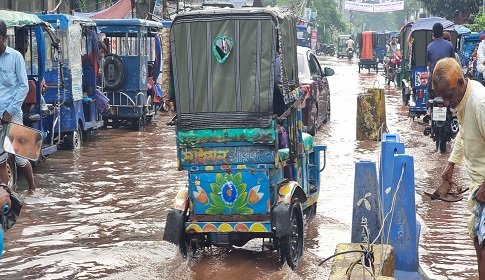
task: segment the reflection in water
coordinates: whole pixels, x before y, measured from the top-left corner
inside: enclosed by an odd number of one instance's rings
[[[305,251],[297,271],[293,272],[287,266],[279,267],[277,254],[261,250],[261,242],[252,241],[243,249],[227,250],[216,248],[199,253],[190,260],[184,260],[173,245],[162,240],[166,214],[178,189],[186,185],[187,173],[177,171],[174,130],[164,124],[172,117],[168,114],[160,117],[142,133],[121,129],[102,130],[86,142],[80,151],[59,151],[35,169],[35,179],[38,184],[38,195],[25,198],[26,182],[22,180],[18,188],[25,202],[20,218],[15,226],[5,234],[5,253],[0,262],[0,275],[13,278],[38,279],[91,279],[95,278],[118,279],[163,279],[176,275],[176,279],[284,279],[326,279],[329,273],[331,262],[318,266],[322,259],[333,254],[337,244],[350,241],[352,213],[354,163],[364,159],[378,162],[379,143],[372,141],[356,141],[355,129],[357,96],[373,85],[376,78],[384,85],[384,77],[365,71],[359,74],[355,58],[353,62],[326,57],[321,66],[333,67],[335,75],[328,78],[332,96],[332,114],[330,122],[323,125],[315,140],[315,144],[326,144],[328,148],[326,169],[322,174],[322,189],[315,218],[305,229]],[[421,194],[425,188],[436,188],[448,154],[442,155],[434,151],[434,142],[422,133],[424,127],[418,120],[410,121],[407,116],[407,108],[401,106],[400,92],[391,87],[386,92],[387,122],[391,133],[399,133],[405,143],[406,153],[414,156],[417,210],[423,222],[420,252],[420,258],[425,270],[433,274],[431,279],[477,279],[474,251],[466,229],[467,212],[464,201],[453,204],[430,200]],[[458,184],[466,185],[469,181],[464,169],[458,169],[455,174]]]

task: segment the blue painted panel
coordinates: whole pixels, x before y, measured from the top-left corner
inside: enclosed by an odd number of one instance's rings
[[[428,77],[429,73],[426,67],[414,67],[411,80],[413,92],[416,102],[415,108],[411,107],[409,111],[426,111],[427,93],[427,89]],[[420,92],[421,89],[421,94]]]
[[[395,194],[396,196],[394,208],[391,211],[392,223],[390,227],[390,239],[388,243],[394,247],[396,259],[395,262],[395,270],[418,271],[418,249],[416,211],[415,200],[414,163],[412,155],[394,155],[392,186],[383,193],[384,201],[392,201]],[[384,236],[388,236],[390,219],[385,221]],[[402,179],[401,184],[398,183]],[[389,211],[385,210],[385,214]]]
[[[267,163],[275,163],[275,150],[274,146],[242,146],[238,147],[211,147],[189,148],[181,148],[181,165],[185,167],[195,165],[211,165],[234,164],[244,164]]]
[[[189,172],[189,194],[190,200],[193,204],[194,214],[222,214],[226,215],[233,214],[265,214],[269,212],[268,206],[270,197],[269,178],[269,172],[265,169],[240,170],[235,169],[228,172]]]
[[[400,138],[398,134],[384,134],[382,139],[381,146],[381,155],[379,171],[379,185],[382,202],[383,209],[384,213],[387,213],[391,207],[391,201],[387,201],[383,199],[384,190],[391,186],[392,181],[394,154],[404,154],[404,143],[400,142]]]
[[[2,228],[1,230],[0,228],[0,256],[2,256],[4,248],[3,232]]]
[[[376,166],[375,162],[367,161],[362,161],[355,163],[354,191],[351,243],[367,243],[368,241],[364,228],[366,226],[369,231],[370,242],[373,242],[378,236],[381,225],[379,202],[379,191],[378,186]]]

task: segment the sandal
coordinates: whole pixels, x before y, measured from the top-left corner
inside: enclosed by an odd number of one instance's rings
[[[436,191],[430,192],[424,191],[425,194],[429,196],[431,200],[435,200],[436,199],[448,202],[455,202],[459,201],[463,199],[463,196],[460,195],[470,189],[468,187],[464,189],[463,188],[452,181],[451,182],[447,180],[443,180],[439,187],[435,190]],[[454,188],[451,187],[454,186]]]

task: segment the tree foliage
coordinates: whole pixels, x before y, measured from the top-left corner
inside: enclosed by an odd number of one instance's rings
[[[481,7],[483,0],[420,0],[423,4],[431,14],[437,16],[445,18],[449,20],[453,21],[462,16],[467,16],[471,13],[477,13]]]
[[[342,15],[339,11],[338,3],[334,0],[314,0],[310,2],[312,10],[317,12],[317,16],[316,20],[311,22],[310,25],[316,26],[320,40],[329,42],[332,34],[346,29],[346,25],[342,18]],[[268,5],[275,6],[284,7],[290,10],[294,15],[296,17],[301,19],[304,15],[304,11],[306,7],[306,1],[290,0],[267,0],[262,2],[264,6]]]
[[[480,32],[484,30],[485,30],[485,14],[484,14],[481,12],[479,12],[471,17],[472,22],[468,24],[464,24],[464,26],[468,28],[473,32]]]

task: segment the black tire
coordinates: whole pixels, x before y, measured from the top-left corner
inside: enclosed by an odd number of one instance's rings
[[[78,124],[78,127],[76,131],[68,132],[63,141],[63,148],[67,150],[76,150],[80,149],[82,145],[82,141],[83,141],[81,128]]]
[[[323,123],[328,123],[326,122],[330,121],[331,115],[331,108],[330,95],[329,97],[327,107],[327,108],[324,120],[323,119]]]
[[[125,66],[121,58],[115,54],[109,54],[104,57],[104,62],[103,75],[105,86],[105,90],[109,91],[113,91],[118,89],[124,84],[126,76],[126,71]]]
[[[322,56],[322,51],[319,49],[316,50],[316,55],[320,56],[321,54]]]
[[[9,188],[15,191],[16,191],[17,173],[17,166],[15,160],[15,156],[8,154],[7,159],[6,165],[8,176],[8,180],[7,184]]]
[[[311,109],[308,113],[308,117],[307,130],[308,133],[313,136],[317,133],[318,127],[318,121],[317,123],[318,117],[318,110],[317,106],[316,101],[312,101],[311,104]]]
[[[441,153],[445,153],[446,152],[447,136],[444,129],[442,129],[442,132],[440,138],[439,149]]]
[[[280,252],[282,260],[286,260],[287,264],[294,270],[297,266],[303,252],[304,240],[303,231],[303,217],[302,212],[301,205],[298,199],[294,198],[290,206],[291,233],[287,235],[280,238]]]
[[[141,116],[141,117],[136,118],[132,120],[132,126],[133,130],[140,131],[144,131],[146,124],[145,116]]]
[[[334,56],[335,54],[335,50],[333,49],[331,50],[330,50],[329,54],[330,56]]]

